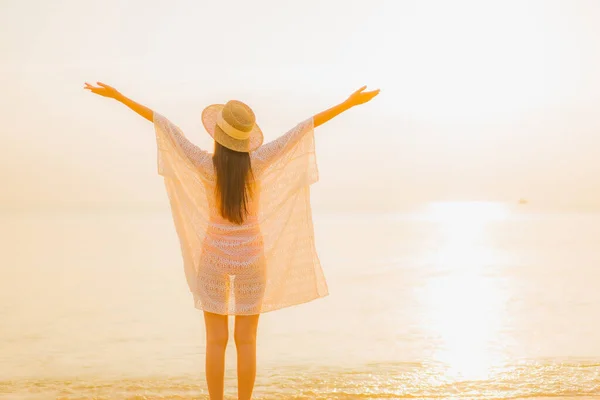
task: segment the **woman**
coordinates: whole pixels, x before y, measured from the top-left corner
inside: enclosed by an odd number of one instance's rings
[[[228,315],[236,315],[234,337],[237,353],[238,399],[251,399],[256,373],[256,334],[260,313],[304,303],[328,295],[328,290],[315,248],[308,186],[318,180],[313,129],[354,106],[370,101],[379,91],[364,91],[366,87],[360,88],[343,102],[304,121],[277,139],[264,145],[262,131],[256,123],[253,111],[245,104],[236,100],[208,106],[202,113],[203,125],[214,140],[214,155],[191,143],[177,126],[158,113],[126,97],[108,85],[98,82],[96,87],[86,83],[85,89],[102,96],[116,99],[154,124],[158,151],[158,171],[164,178],[175,226],[180,242],[186,278],[196,307],[204,312],[206,332],[206,377],[211,400],[223,398],[225,351],[228,339]]]

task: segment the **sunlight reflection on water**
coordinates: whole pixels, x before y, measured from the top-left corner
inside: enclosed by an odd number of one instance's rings
[[[439,272],[425,283],[419,292],[419,300],[423,303],[422,323],[427,333],[436,344],[432,358],[446,365],[444,374],[447,379],[464,380],[488,379],[493,368],[503,361],[500,332],[507,318],[505,306],[509,295],[501,280],[489,276],[501,262],[501,254],[486,237],[487,224],[507,218],[509,213],[506,207],[497,203],[433,203],[427,210],[425,217],[438,224],[438,246],[431,247],[423,258],[425,263],[430,264]]]

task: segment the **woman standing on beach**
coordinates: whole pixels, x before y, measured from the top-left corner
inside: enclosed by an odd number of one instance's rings
[[[163,176],[182,253],[185,275],[197,309],[203,310],[206,330],[206,379],[211,400],[223,399],[225,351],[228,340],[228,315],[235,315],[234,337],[237,353],[238,399],[251,399],[256,373],[256,337],[259,314],[307,302],[328,295],[328,290],[315,247],[310,203],[309,186],[318,180],[314,143],[314,129],[352,107],[370,101],[380,90],[368,91],[363,87],[351,94],[345,101],[302,122],[274,141],[263,145],[263,135],[249,106],[237,100],[207,106],[202,113],[203,125],[214,140],[214,154],[209,153],[190,142],[179,128],[162,115],[126,97],[109,85],[97,81],[98,87],[86,83],[84,88],[96,94],[118,100],[154,124],[157,143],[158,173]]]

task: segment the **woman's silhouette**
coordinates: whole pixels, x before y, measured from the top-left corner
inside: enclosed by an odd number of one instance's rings
[[[277,139],[264,145],[262,132],[256,123],[253,111],[245,104],[236,100],[209,106],[202,113],[203,124],[214,140],[214,154],[209,153],[190,142],[179,128],[160,114],[126,97],[109,85],[97,81],[98,87],[86,83],[84,88],[96,94],[118,100],[146,119],[154,123],[158,150],[158,171],[164,178],[183,257],[185,274],[196,308],[203,310],[206,330],[206,379],[211,400],[223,399],[225,350],[228,340],[228,315],[235,315],[234,337],[237,353],[238,399],[251,399],[256,373],[256,334],[260,313],[266,312],[310,301],[327,295],[327,287],[315,249],[308,187],[318,179],[314,148],[313,129],[354,106],[369,102],[380,90],[366,91],[364,86],[353,93],[343,102],[304,121]]]

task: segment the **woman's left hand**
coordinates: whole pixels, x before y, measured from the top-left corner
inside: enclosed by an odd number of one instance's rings
[[[112,87],[101,82],[95,82],[100,86],[96,87],[91,85],[86,82],[84,89],[87,89],[94,93],[104,97],[112,98],[117,99],[121,94],[119,91]]]
[[[350,95],[346,101],[350,106],[354,106],[362,104],[368,102],[378,95],[381,89],[377,89],[372,91],[363,91],[367,88],[364,86],[359,89]]]

